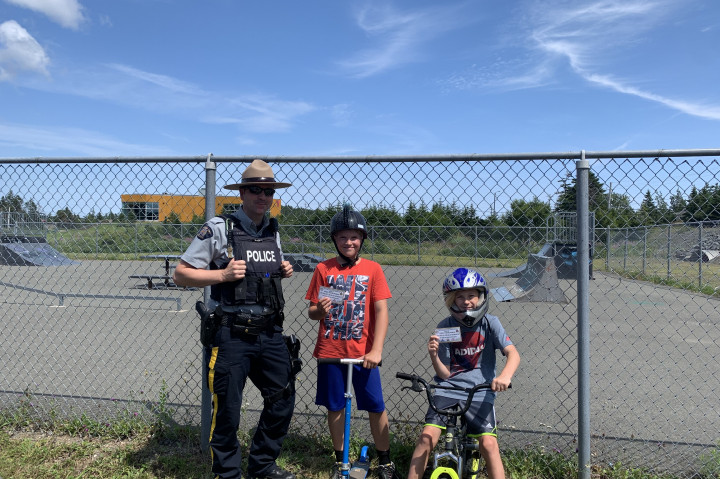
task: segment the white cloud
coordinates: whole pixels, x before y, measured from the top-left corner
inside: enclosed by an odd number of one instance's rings
[[[586,81],[605,87],[624,94],[631,95],[661,104],[672,109],[691,115],[715,120],[720,119],[720,106],[672,98],[639,88],[627,80],[622,80],[603,70],[611,68],[606,61],[605,54],[613,55],[617,48],[629,48],[637,38],[660,26],[673,10],[673,3],[665,0],[603,0],[573,8],[545,9],[542,18],[542,24],[535,29],[532,36],[538,48],[552,55],[564,57],[574,72]]]
[[[269,133],[290,130],[297,118],[316,110],[316,106],[303,101],[283,100],[267,94],[239,94],[207,91],[192,83],[168,76],[144,71],[123,64],[107,64],[108,70],[76,71],[72,78],[65,79],[62,88],[64,92],[80,96],[106,100],[147,110],[165,112],[177,112],[182,115],[213,124],[234,124],[249,132],[260,133]]]
[[[13,20],[9,20],[0,24],[0,81],[8,81],[23,71],[35,72],[48,75],[47,67],[49,63],[49,59],[42,47],[23,27]]]
[[[337,63],[343,71],[357,78],[365,78],[405,64],[420,61],[422,57],[422,45],[445,32],[465,25],[468,21],[458,14],[458,8],[445,9],[437,8],[407,12],[398,12],[385,3],[368,4],[368,5],[358,12],[356,20],[359,28],[371,39],[375,42],[375,46],[359,51],[351,57]]]
[[[330,114],[334,125],[342,127],[347,126],[350,124],[352,118],[354,117],[355,113],[350,104],[335,104],[330,109]]]
[[[595,74],[584,74],[586,80],[612,89],[618,92],[636,96],[644,99],[662,104],[672,109],[691,115],[714,120],[720,120],[720,106],[709,104],[704,104],[669,98],[639,89],[632,86],[621,83],[609,77]]]
[[[195,95],[203,95],[204,93],[196,86],[190,83],[186,82],[164,75],[147,72],[126,65],[118,64],[108,64],[107,66],[110,68],[142,81],[159,87],[164,90],[170,91],[176,93]]]
[[[244,96],[227,99],[228,106],[232,107],[234,122],[241,126],[244,130],[259,133],[265,133],[285,131],[289,130],[296,118],[311,112],[316,108],[312,105],[302,101],[293,101],[281,100],[265,95],[242,95]]]
[[[498,60],[489,64],[474,64],[462,71],[453,73],[438,82],[445,90],[465,90],[488,89],[508,91],[540,87],[553,81],[552,77],[553,71],[551,61],[540,62],[527,59],[515,59],[511,60]]]
[[[18,148],[30,151],[47,151],[49,155],[57,156],[58,152],[64,155],[73,156],[93,156],[97,157],[118,156],[161,156],[171,154],[168,150],[149,145],[126,143],[101,133],[78,128],[48,127],[0,123],[0,144],[8,148]]]
[[[83,8],[77,0],[5,0],[6,2],[14,4],[21,7],[27,8],[46,15],[52,20],[66,28],[77,30],[82,22],[84,21]]]

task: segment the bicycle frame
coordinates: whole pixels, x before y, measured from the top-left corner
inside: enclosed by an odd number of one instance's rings
[[[479,471],[466,471],[465,459],[468,451],[479,450],[479,443],[475,441],[469,441],[466,435],[466,428],[464,416],[468,410],[477,391],[491,389],[491,384],[479,384],[471,388],[463,388],[430,384],[422,378],[414,374],[398,372],[395,376],[400,379],[410,380],[413,384],[402,389],[410,389],[416,392],[426,392],[428,402],[431,408],[437,413],[448,417],[445,433],[444,446],[444,451],[433,453],[433,472],[430,479],[445,477],[452,479],[476,478]],[[438,389],[462,391],[468,394],[467,400],[462,408],[455,406],[443,409],[438,408],[434,399],[433,391]],[[441,459],[455,464],[455,469],[445,466],[440,466]],[[461,417],[461,424],[458,432],[457,419]]]

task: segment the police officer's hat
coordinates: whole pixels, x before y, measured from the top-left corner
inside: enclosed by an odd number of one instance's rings
[[[224,186],[225,189],[232,190],[238,190],[250,186],[256,186],[272,188],[276,189],[289,187],[292,184],[284,182],[277,182],[274,177],[273,172],[269,164],[259,159],[255,159],[245,170],[242,175],[241,183],[231,184]]]

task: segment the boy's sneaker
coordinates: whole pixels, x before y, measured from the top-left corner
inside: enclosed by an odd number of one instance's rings
[[[399,476],[397,475],[395,466],[393,462],[388,463],[390,464],[379,465],[377,469],[378,477],[381,479],[399,479]]]
[[[341,467],[342,469],[342,463],[340,462],[336,462],[330,479],[343,479]]]

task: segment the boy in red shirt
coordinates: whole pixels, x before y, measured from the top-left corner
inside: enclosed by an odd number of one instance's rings
[[[389,456],[389,424],[383,396],[380,375],[378,367],[382,359],[382,350],[389,323],[387,300],[392,296],[380,264],[359,256],[363,242],[367,237],[367,226],[363,216],[347,205],[331,219],[331,236],[339,256],[317,264],[306,297],[310,302],[308,313],[310,318],[319,322],[318,338],[313,354],[315,358],[364,358],[363,364],[353,365],[352,381],[358,409],[368,411],[371,430],[378,456],[379,476],[383,479],[395,478],[395,467]],[[336,467],[331,478],[340,479],[343,453],[346,364],[318,364],[318,384],[315,404],[327,407],[329,429],[336,457]],[[339,290],[343,298],[333,303],[331,298],[321,295],[321,287]]]

